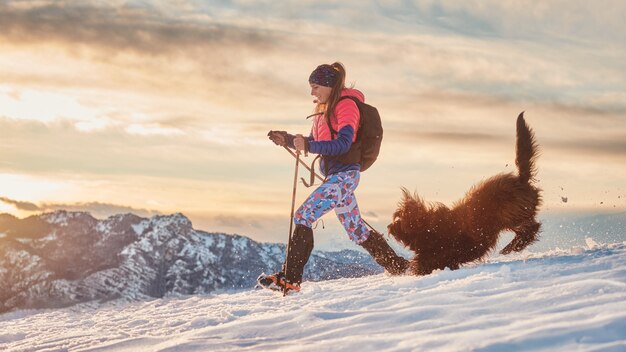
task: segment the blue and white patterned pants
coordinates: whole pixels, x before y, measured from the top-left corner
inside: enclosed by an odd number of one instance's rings
[[[331,210],[334,209],[337,216],[344,227],[350,239],[358,244],[366,240],[369,235],[369,231],[361,217],[354,192],[359,183],[360,177],[360,171],[353,170],[330,175],[325,182],[316,189],[311,194],[299,208],[294,215],[294,223],[304,225],[310,227],[320,218]]]

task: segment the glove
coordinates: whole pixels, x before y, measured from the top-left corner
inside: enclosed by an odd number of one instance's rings
[[[285,131],[269,131],[267,135],[268,135],[269,139],[277,145],[280,146],[287,146],[287,132]]]
[[[300,134],[299,134],[295,136],[294,141],[294,145],[296,149],[296,150],[304,152],[305,156],[308,155],[308,147],[309,147],[308,143],[308,139],[304,137]]]

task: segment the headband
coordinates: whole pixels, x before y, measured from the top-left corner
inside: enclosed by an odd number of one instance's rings
[[[324,64],[317,67],[311,74],[309,78],[309,83],[315,84],[327,87],[333,87],[336,82],[338,78],[338,71],[332,65]]]

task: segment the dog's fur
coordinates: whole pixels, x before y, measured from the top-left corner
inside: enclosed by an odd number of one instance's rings
[[[410,273],[417,275],[426,275],[437,269],[449,268],[455,270],[465,263],[478,261],[487,255],[496,245],[499,235],[502,231],[509,230],[515,232],[515,237],[500,253],[507,254],[513,251],[520,251],[538,239],[540,224],[535,218],[538,208],[541,203],[540,189],[534,186],[536,171],[534,163],[537,156],[537,146],[533,132],[526,123],[522,111],[517,120],[516,164],[520,174],[507,173],[494,176],[476,185],[459,201],[451,209],[440,203],[426,204],[417,194],[412,195],[403,187],[403,198],[393,216],[393,221],[388,227],[389,233],[415,253],[410,265]]]

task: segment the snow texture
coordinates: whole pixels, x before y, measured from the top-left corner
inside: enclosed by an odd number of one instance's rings
[[[35,310],[20,310],[0,315],[0,350],[21,351],[248,351],[252,350],[283,351],[517,351],[626,351],[626,243],[598,244],[590,236],[588,246],[532,254],[528,252],[506,257],[497,256],[484,263],[468,266],[455,271],[443,270],[424,277],[379,275],[304,283],[302,292],[286,296],[265,290],[250,290],[227,293],[172,297],[137,302],[115,301],[99,304],[92,302],[61,309]],[[243,249],[245,242],[236,241],[235,247]]]

